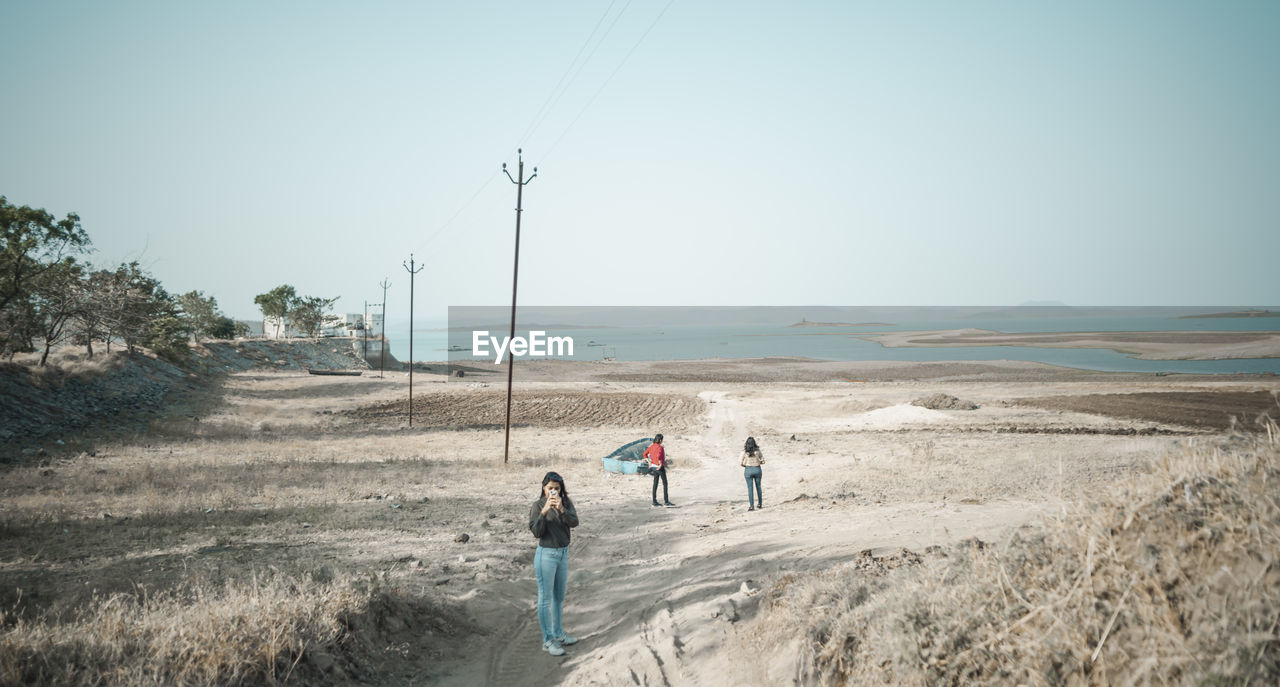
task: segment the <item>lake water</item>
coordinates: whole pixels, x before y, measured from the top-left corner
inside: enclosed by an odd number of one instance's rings
[[[1246,359],[1203,361],[1140,360],[1108,349],[1063,349],[1008,346],[986,346],[943,348],[888,348],[858,337],[879,332],[973,328],[1007,332],[1152,331],[1280,331],[1280,318],[1230,318],[1178,319],[1164,316],[1106,317],[1049,317],[920,319],[908,322],[860,327],[793,327],[778,324],[574,327],[547,327],[548,335],[574,338],[574,360],[601,360],[607,353],[619,360],[673,360],[783,356],[844,361],[971,361],[1004,360],[1030,361],[1075,368],[1104,371],[1229,374],[1234,373],[1280,373],[1280,359]],[[450,344],[469,349],[472,344],[472,329],[446,331],[436,322],[434,327],[415,330],[414,360],[475,360],[470,351],[448,352]],[[390,322],[391,351],[403,360],[408,346],[408,327]],[[508,327],[495,325],[489,333],[502,339]],[[517,335],[527,335],[527,329],[518,326]]]

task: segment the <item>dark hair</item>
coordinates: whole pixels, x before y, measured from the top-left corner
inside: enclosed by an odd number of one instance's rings
[[[557,472],[551,471],[546,473],[542,481],[541,486],[544,487],[550,482],[554,481],[559,483],[562,497],[568,498],[567,486],[563,478]],[[540,498],[546,495],[545,494],[540,487],[539,496]]]
[[[758,445],[753,437],[748,437],[746,441],[744,446],[744,450],[746,453],[754,455],[754,454],[758,453],[759,449]]]
[[[661,433],[657,433],[653,438],[653,442],[655,443],[659,443],[663,441],[663,436]]]

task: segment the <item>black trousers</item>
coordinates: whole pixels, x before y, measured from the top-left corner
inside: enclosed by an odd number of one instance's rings
[[[665,467],[656,471],[652,471],[653,477],[653,481],[652,498],[655,503],[657,500],[657,491],[660,478],[661,479],[663,494],[663,503],[669,502],[668,491],[667,472]]]

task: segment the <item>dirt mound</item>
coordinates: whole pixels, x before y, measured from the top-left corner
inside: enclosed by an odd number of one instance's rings
[[[183,370],[163,360],[147,354],[121,351],[89,360],[64,359],[44,368],[20,364],[0,364],[0,461],[17,459],[24,456],[37,457],[68,442],[76,445],[74,438],[89,428],[110,433],[134,430],[145,426],[150,420],[181,409],[171,394],[176,391],[192,391],[199,387],[197,380]]]
[[[943,393],[936,393],[931,395],[912,400],[910,404],[934,410],[973,410],[979,407],[977,404]]]
[[[955,546],[917,565],[886,572],[861,560],[815,575],[784,578],[772,592],[769,607],[756,622],[761,650],[800,633],[797,673],[806,684],[1122,684],[1275,684],[1280,677],[1280,654],[1274,632],[1280,607],[1280,578],[1269,543],[1280,533],[1280,449],[1270,437],[1218,446],[1191,446],[1152,465],[1150,473],[1116,485],[1097,502],[1077,504],[1069,514],[1020,531],[995,546]]]
[[[1145,392],[1122,394],[1094,394],[1018,399],[1019,404],[1055,410],[1061,410],[1195,427],[1205,429],[1224,430],[1235,426],[1246,431],[1262,431],[1265,425],[1259,422],[1260,417],[1280,418],[1280,404],[1274,391],[1243,392],[1239,391],[1196,391],[1192,392]]]
[[[700,399],[684,396],[647,393],[590,393],[563,391],[516,391],[512,399],[512,424],[545,427],[602,426],[683,428],[688,426],[704,413],[704,404]],[[476,391],[460,393],[438,393],[415,396],[413,409],[415,425],[456,429],[485,429],[504,426],[507,400],[504,392]],[[408,419],[407,402],[399,401],[358,409],[347,414],[365,420],[399,423]]]
[[[208,341],[196,350],[201,360],[216,369],[227,372],[254,369],[298,370],[313,369],[329,370],[352,369],[367,369],[371,366],[357,353],[350,339],[291,339],[269,340]],[[395,358],[388,357],[388,368]]]
[[[346,340],[254,340],[208,342],[192,347],[192,357],[181,368],[142,350],[132,353],[120,350],[86,359],[77,347],[57,350],[46,367],[35,367],[34,359],[0,365],[0,462],[42,457],[47,452],[92,451],[93,438],[146,430],[153,420],[198,414],[202,401],[198,393],[215,387],[226,373],[254,369],[295,370],[314,369],[359,369],[368,367]]]

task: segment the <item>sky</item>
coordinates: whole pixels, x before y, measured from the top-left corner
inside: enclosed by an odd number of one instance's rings
[[[509,304],[512,284],[516,188],[501,171],[503,162],[516,175],[518,147],[535,179],[524,188],[519,277],[519,302],[531,305],[1013,305],[1029,301],[1089,305],[1270,305],[1280,303],[1280,127],[1280,2],[1257,2],[717,2],[689,0],[616,0],[612,2],[6,2],[0,4],[0,190],[14,204],[79,214],[102,267],[138,259],[174,294],[200,289],[236,318],[261,317],[252,298],[284,283],[307,295],[338,297],[337,312],[359,312],[366,301],[380,304],[386,279],[389,321],[408,314],[410,256],[424,268],[415,278],[415,316],[443,320],[447,306]]]

